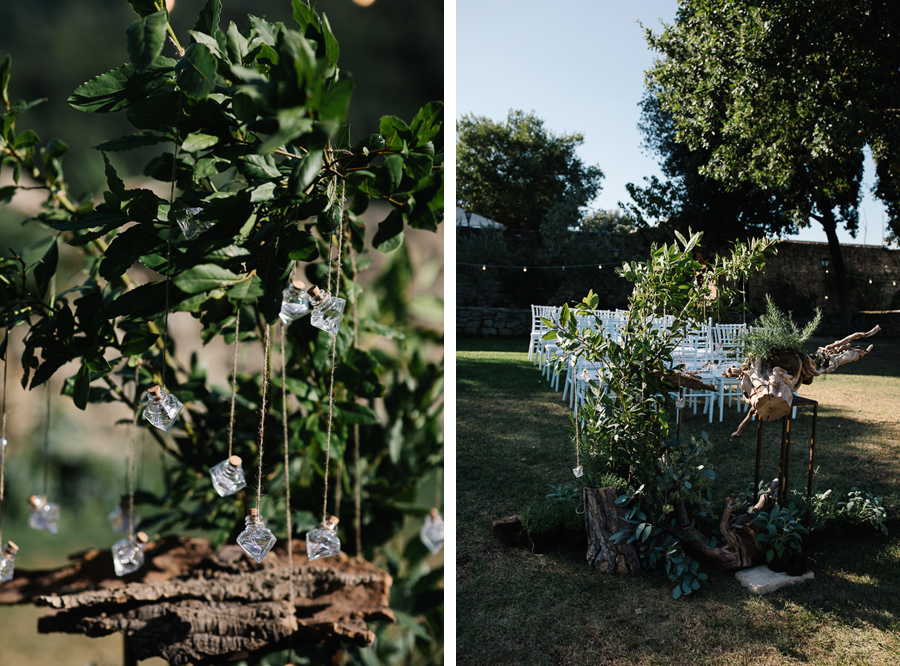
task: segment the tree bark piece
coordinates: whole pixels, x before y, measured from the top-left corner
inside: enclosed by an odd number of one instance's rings
[[[0,588],[0,603],[33,603],[55,610],[38,621],[39,632],[81,633],[97,637],[121,631],[138,660],[158,656],[173,664],[219,664],[230,658],[286,647],[290,640],[298,646],[328,640],[366,646],[374,644],[374,634],[367,628],[366,621],[395,620],[388,606],[391,577],[363,560],[342,554],[308,563],[304,541],[293,541],[293,609],[285,542],[279,542],[259,566],[248,559],[237,545],[227,545],[214,554],[206,541],[195,539],[171,539],[148,545],[144,568],[125,578],[114,577],[109,551],[88,551],[79,562],[55,572],[16,572],[16,578]]]
[[[584,488],[585,521],[588,538],[588,548],[586,558],[592,567],[606,573],[630,574],[636,572],[641,568],[638,553],[634,545],[621,542],[612,542],[610,537],[629,525],[622,519],[626,511],[615,504],[616,494],[612,487],[605,488]]]

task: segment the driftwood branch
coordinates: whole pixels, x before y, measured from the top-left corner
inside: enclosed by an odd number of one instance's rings
[[[197,539],[168,539],[147,546],[145,566],[136,573],[120,579],[114,575],[109,551],[88,551],[74,564],[55,571],[16,571],[16,578],[0,587],[0,604],[33,603],[54,610],[38,621],[39,632],[62,632],[101,636],[119,632],[127,636],[129,647],[138,659],[160,656],[173,664],[219,664],[229,659],[288,646],[289,642],[308,645],[327,640],[366,646],[374,643],[374,634],[367,628],[366,621],[395,620],[388,606],[391,577],[365,561],[342,554],[308,563],[304,541],[293,542],[294,561],[288,569],[285,543],[280,542],[259,566],[251,562],[236,545],[228,545],[213,554],[208,542]]]
[[[866,348],[849,346],[853,341],[873,336],[882,329],[877,325],[868,332],[858,332],[820,348],[815,356],[807,357],[794,352],[774,352],[767,358],[755,359],[751,365],[739,371],[741,391],[750,408],[746,417],[732,435],[732,439],[741,435],[746,426],[755,415],[765,421],[775,420],[790,414],[794,394],[804,384],[811,384],[814,378],[833,372],[842,365],[862,358],[873,349],[873,344]],[[735,369],[729,367],[724,376],[735,376]]]

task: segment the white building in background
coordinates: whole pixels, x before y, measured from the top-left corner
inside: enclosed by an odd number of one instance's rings
[[[457,207],[456,210],[456,227],[482,228],[505,229],[505,225],[495,221]]]

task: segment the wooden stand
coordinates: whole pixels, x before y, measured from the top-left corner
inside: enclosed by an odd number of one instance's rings
[[[788,483],[788,475],[791,440],[791,427],[793,411],[789,411],[787,415],[782,418],[782,435],[779,462],[779,482],[777,502],[782,507],[787,493]],[[815,446],[818,408],[818,401],[799,396],[794,396],[792,404],[795,408],[813,407],[812,430],[809,449],[809,460],[807,494],[807,508],[810,502],[813,482]],[[761,470],[762,420],[758,418],[756,461],[754,483],[754,490],[759,488]]]

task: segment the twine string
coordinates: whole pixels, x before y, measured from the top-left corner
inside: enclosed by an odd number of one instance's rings
[[[233,354],[232,377],[232,392],[230,408],[229,430],[228,435],[228,458],[232,457],[232,448],[235,413],[236,389],[236,378],[239,342],[240,307],[238,306],[236,314],[235,329],[235,336]]]
[[[361,539],[361,470],[360,445],[360,427],[358,423],[353,423],[354,464],[354,523],[356,555],[360,556],[362,552]],[[358,296],[353,303],[353,322],[354,348],[359,348],[359,321]],[[352,280],[356,285],[358,278],[358,273],[354,255],[351,253],[350,261],[351,261]]]
[[[289,442],[287,408],[286,364],[285,341],[286,330],[287,326],[282,322],[280,339],[281,349],[282,410],[282,418],[284,449],[284,458],[286,517],[288,574],[288,590],[289,606],[294,613],[294,602],[292,528],[290,488],[289,455]],[[292,642],[293,633],[289,637],[289,655],[292,654],[293,646]]]
[[[50,463],[49,452],[49,436],[51,413],[51,397],[50,380],[46,381],[46,400],[45,409],[46,413],[45,417],[43,437],[43,497],[45,501],[48,496],[49,474],[49,467]]]
[[[0,425],[0,439],[6,442],[7,402],[7,380],[8,358],[9,348],[7,346],[3,372],[3,394],[1,412],[2,410],[2,425]],[[0,445],[0,547],[2,547],[2,533],[5,481],[5,464],[7,456],[6,446]],[[9,340],[9,335],[7,330],[7,345]]]
[[[268,367],[270,344],[270,326],[265,323],[264,340],[264,351],[263,380],[260,413],[259,440],[258,480],[257,487],[256,504],[257,512],[260,508],[264,443],[264,430],[269,371]]]
[[[174,204],[177,169],[177,162],[179,147],[177,139],[173,144],[173,157],[170,182],[170,187],[166,263],[165,300],[165,314],[163,335],[162,368],[161,373],[162,389],[166,386],[167,363],[166,364],[169,329],[168,324],[170,305],[171,259],[171,249],[174,212],[173,208]],[[177,113],[180,117],[182,101],[181,93],[179,92]]]
[[[322,513],[324,522],[327,513],[328,485],[329,471],[330,449],[333,418],[334,392],[334,373],[336,361],[336,353],[337,337],[335,334],[332,339],[331,364],[329,390],[329,399],[324,477],[323,506]],[[339,295],[342,265],[341,261],[343,234],[343,202],[345,194],[345,187],[342,183],[338,221],[338,243],[335,276],[335,296]],[[329,285],[331,280],[330,276],[332,271],[332,253],[330,249],[329,256]]]
[[[140,412],[139,405],[139,378],[140,362],[135,367],[133,400],[134,404],[132,427],[132,433],[130,447],[130,460],[129,483],[128,489],[129,495],[128,537],[129,541],[134,540],[135,514],[134,506],[135,484],[136,454],[136,441],[138,429],[138,416]]]

